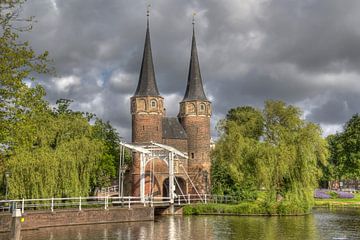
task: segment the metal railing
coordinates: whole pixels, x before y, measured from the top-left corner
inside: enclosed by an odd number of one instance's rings
[[[119,188],[117,185],[114,186],[102,188],[100,190],[101,193],[109,193],[118,192]]]
[[[228,204],[240,202],[240,198],[233,196],[227,196],[203,194],[200,195],[196,194],[188,194],[186,195],[177,195],[172,204],[170,197],[145,196],[145,200],[141,200],[141,197],[125,196],[127,197],[116,197],[102,196],[98,197],[94,196],[88,197],[55,198],[31,199],[4,200],[0,201],[0,211],[12,211],[12,209],[21,209],[22,213],[26,211],[32,211],[37,210],[50,211],[52,212],[56,210],[67,209],[77,209],[80,211],[85,208],[102,208],[106,210],[110,207],[124,207],[128,208],[135,207],[140,205],[145,206],[167,206],[171,204],[178,206],[196,203],[224,203]]]

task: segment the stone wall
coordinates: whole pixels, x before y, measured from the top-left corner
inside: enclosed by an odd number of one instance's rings
[[[110,208],[106,210],[102,209],[83,209],[82,211],[74,210],[59,210],[52,212],[46,211],[40,212],[42,211],[25,212],[24,216],[25,220],[22,224],[22,230],[38,229],[44,227],[63,226],[104,223],[120,222],[143,221],[154,221],[154,209],[150,207],[134,207],[130,209],[126,208]],[[10,231],[11,222],[12,218],[10,213],[0,214],[0,232],[5,232]]]

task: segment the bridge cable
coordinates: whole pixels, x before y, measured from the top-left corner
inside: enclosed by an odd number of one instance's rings
[[[204,202],[200,194],[196,188],[190,177],[182,164],[180,166],[182,167],[185,173],[189,179],[191,184],[195,190],[199,197],[202,202]]]

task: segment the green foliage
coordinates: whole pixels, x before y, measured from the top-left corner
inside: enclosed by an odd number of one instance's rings
[[[17,128],[13,130],[15,142],[5,159],[5,170],[12,172],[8,182],[10,198],[30,198],[53,197],[87,196],[97,187],[107,186],[111,185],[111,181],[116,175],[116,163],[117,159],[115,153],[119,137],[109,123],[104,124],[99,118],[94,125],[90,124],[86,114],[75,112],[59,104],[54,110],[46,108],[32,114],[17,124]],[[111,135],[111,141],[107,136]]]
[[[239,107],[231,109],[229,111],[226,117],[226,121],[228,122],[230,121],[235,123],[239,128],[239,129],[244,137],[251,138],[257,140],[263,135],[264,125],[264,120],[262,114],[257,110],[252,107],[248,106],[243,106],[245,107]],[[231,129],[227,129],[227,124],[225,124],[224,127],[228,131]]]
[[[92,124],[93,114],[72,111],[69,107],[72,101],[67,99],[60,99],[54,109],[50,108],[49,103],[44,100],[45,92],[42,86],[36,84],[34,75],[52,72],[48,65],[47,52],[37,55],[27,42],[20,42],[18,34],[31,29],[32,18],[18,19],[19,13],[23,0],[0,1],[0,130],[0,177],[1,195],[5,195],[5,184],[9,191],[8,198],[70,197],[77,196],[85,196],[91,193],[96,186],[102,187],[111,185],[111,180],[116,176],[117,164],[119,157],[118,143],[120,139],[115,129],[108,123],[103,123],[99,118]],[[7,180],[4,176],[5,171],[10,172],[11,176]]]
[[[338,194],[337,193],[333,191],[329,191],[328,193],[332,199],[334,199],[338,197]]]
[[[326,164],[327,152],[327,145],[322,137],[320,128],[316,125],[305,121],[301,119],[301,113],[299,109],[279,101],[267,101],[262,112],[250,107],[242,107],[230,110],[226,120],[222,121],[219,126],[221,136],[212,155],[213,163],[212,173],[213,191],[218,194],[233,193],[247,200],[256,199],[259,188],[264,190],[263,202],[268,211],[277,202],[275,209],[276,212],[287,208],[291,213],[298,209],[302,212],[309,212],[313,203],[313,192],[321,175],[320,167]]]
[[[183,208],[183,214],[186,215],[213,214],[236,214],[240,215],[245,214],[243,215],[254,214],[266,214],[266,210],[259,204],[256,202],[242,202],[242,203],[230,205],[228,204],[217,204],[211,203],[205,204],[201,204],[185,205]]]
[[[360,179],[360,118],[359,114],[355,114],[344,126],[344,132],[333,135],[328,136],[327,140],[328,140],[330,152],[329,166],[325,169],[327,173],[327,180],[331,180],[335,179],[339,180],[344,179]]]
[[[280,203],[273,203],[270,205],[266,205],[261,202],[254,201],[252,202],[243,202],[236,204],[228,205],[230,204],[214,204],[216,203],[199,204],[185,205],[183,208],[183,214],[186,215],[216,214],[225,215],[287,215],[298,215],[296,214],[310,213],[306,206],[302,203],[295,203],[287,201],[284,201]]]
[[[40,86],[36,86],[32,88],[27,87],[25,80],[30,81],[34,80],[32,73],[46,73],[50,71],[47,65],[48,61],[47,59],[48,53],[36,54],[33,49],[29,46],[28,42],[21,42],[13,24],[17,19],[17,13],[19,5],[22,1],[6,1],[0,3],[0,80],[0,142],[11,146],[14,142],[12,130],[16,127],[17,122],[20,121],[28,115],[32,109],[39,107],[43,107],[44,103],[42,98],[45,94],[44,89]],[[25,19],[26,22],[32,19]]]

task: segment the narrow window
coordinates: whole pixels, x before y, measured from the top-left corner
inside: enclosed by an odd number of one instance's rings
[[[150,104],[152,108],[156,108],[157,105],[157,101],[153,99],[154,100],[151,100]]]
[[[194,153],[191,153],[191,158],[194,159]]]
[[[144,131],[145,129],[144,124],[142,127]]]

